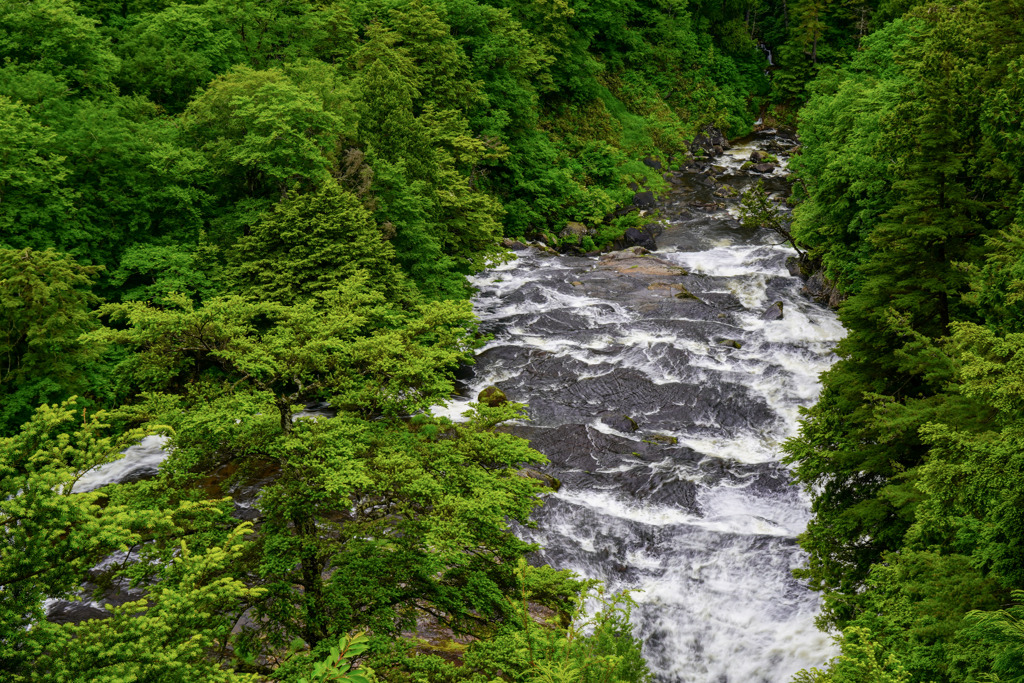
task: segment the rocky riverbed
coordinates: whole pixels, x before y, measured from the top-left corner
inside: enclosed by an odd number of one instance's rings
[[[737,220],[739,195],[759,179],[779,197],[786,191],[785,160],[796,141],[769,131],[709,152],[717,155],[666,175],[673,190],[658,206],[665,221],[654,252],[639,248],[591,257],[555,256],[541,249],[521,249],[516,260],[475,276],[476,309],[493,340],[481,352],[459,398],[446,408],[453,416],[486,385],[496,384],[512,400],[528,403],[531,421],[513,428],[551,459],[545,471],[563,483],[537,514],[538,528],[520,532],[545,548],[535,560],[604,580],[613,588],[637,590],[635,620],[649,660],[660,681],[686,683],[783,683],[798,669],[824,661],[831,654],[828,639],[813,627],[818,600],[789,573],[803,559],[795,540],[809,519],[807,498],[788,484],[787,469],[779,463],[781,441],[795,433],[799,408],[816,400],[818,374],[833,362],[832,347],[845,333],[831,311],[807,297],[804,280],[791,274],[785,262],[795,253],[766,231],[744,229]],[[753,167],[760,151],[780,157],[771,169]]]

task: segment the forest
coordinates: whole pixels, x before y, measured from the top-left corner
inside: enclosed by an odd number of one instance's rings
[[[206,0],[0,0],[0,673],[9,681],[643,682],[652,679],[629,622],[631,599],[578,576],[527,562],[534,548],[516,535],[549,488],[521,472],[545,458],[502,426],[524,416],[522,404],[483,400],[459,423],[432,414],[485,339],[472,312],[467,275],[509,258],[509,240],[533,240],[572,254],[607,250],[654,218],[634,206],[636,189],[667,190],[658,168],[700,156],[695,140],[716,130],[737,139],[762,122],[797,127],[802,151],[792,162],[792,239],[806,255],[802,265],[834,282],[848,335],[786,455],[795,479],[812,496],[814,517],[801,541],[809,560],[796,574],[824,597],[819,626],[835,634],[842,653],[793,679],[803,683],[1024,681],[1024,2],[1020,0],[530,0]],[[146,437],[157,436],[169,453],[155,477],[83,491],[83,477]],[[45,618],[48,602],[81,593],[141,595],[110,608],[106,618],[58,623]],[[328,406],[330,419],[307,415],[310,406]]]

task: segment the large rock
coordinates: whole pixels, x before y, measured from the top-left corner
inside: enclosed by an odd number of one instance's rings
[[[755,150],[751,152],[749,158],[751,162],[759,163],[765,161],[768,156],[768,153],[762,150]]]
[[[491,385],[482,390],[478,396],[478,402],[491,407],[497,407],[507,402],[507,398],[503,391],[493,385]]]
[[[783,319],[783,302],[778,301],[773,304],[762,314],[761,319],[767,321],[773,321]]]
[[[814,273],[814,264],[805,254],[801,257],[795,256],[788,256],[785,263],[787,269],[791,276],[800,278],[806,281]]]
[[[767,163],[758,163],[751,166],[749,170],[757,173],[764,174],[768,174],[773,172],[776,168],[775,164]]]
[[[632,248],[617,252],[611,252],[603,255],[598,267],[603,270],[613,270],[621,274],[636,277],[661,277],[672,278],[672,283],[677,278],[686,274],[685,270],[676,264],[651,256],[646,256],[647,251],[640,247],[632,247]]]
[[[574,221],[570,221],[564,229],[558,234],[559,238],[563,240],[572,239],[579,241],[584,237],[588,235],[588,229],[584,224]]]
[[[627,415],[610,412],[604,412],[599,417],[600,421],[606,425],[620,432],[629,433],[635,432],[639,430],[637,423],[633,419]]]
[[[528,245],[520,241],[507,238],[502,240],[502,246],[509,249],[516,251],[524,250],[528,248]]]
[[[648,157],[643,160],[644,165],[655,170],[662,170],[663,166],[661,162],[651,157]]]
[[[628,247],[637,246],[650,250],[656,250],[657,246],[655,241],[651,235],[635,228],[630,228],[625,231],[623,238],[624,242]]]
[[[640,209],[652,209],[657,205],[653,191],[645,191],[643,192],[637,192],[634,196],[632,205]]]
[[[804,292],[813,299],[824,305],[828,306],[832,308],[837,308],[844,298],[843,296],[833,283],[826,278],[822,272],[818,271],[810,276],[807,280],[804,287]]]
[[[800,259],[796,256],[788,256],[785,262],[787,270],[792,277],[803,277],[804,275],[800,263]]]

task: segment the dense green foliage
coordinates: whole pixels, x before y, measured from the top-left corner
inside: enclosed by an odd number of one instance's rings
[[[806,413],[800,435],[787,445],[797,480],[812,493],[815,516],[801,542],[811,555],[801,574],[826,597],[821,625],[843,630],[842,653],[825,672],[807,672],[807,681],[1021,681],[1024,646],[1012,628],[1016,618],[1010,594],[1024,587],[1022,394],[1021,232],[1024,227],[1024,166],[1021,110],[1024,58],[1024,9],[1018,1],[974,1],[913,6],[862,41],[862,50],[841,69],[823,69],[810,87],[812,96],[800,119],[804,153],[794,163],[803,200],[796,212],[792,233],[847,295],[838,312],[849,334],[838,346],[839,361],[824,377],[824,391],[817,405]]]
[[[758,115],[800,122],[794,221],[788,226],[761,187],[745,195],[744,220],[773,230],[819,265],[845,296],[839,314],[848,331],[820,398],[787,448],[796,479],[813,497],[814,518],[800,541],[810,557],[798,574],[825,595],[821,626],[839,631],[840,654],[824,668],[800,672],[799,681],[926,683],[1024,680],[1024,86],[1024,7],[1019,0],[695,0],[470,0],[202,1],[0,0],[0,626],[0,669],[10,681],[189,681],[306,680],[640,682],[650,678],[629,625],[629,601],[564,573],[524,565],[531,547],[511,533],[511,523],[525,524],[546,489],[518,471],[543,457],[500,429],[521,406],[475,406],[462,424],[431,415],[479,343],[464,276],[504,257],[501,238],[553,236],[572,220],[593,229],[580,246],[605,247],[641,218],[614,214],[633,200],[630,182],[664,185],[643,157],[685,159],[691,141],[709,126],[744,135]],[[74,493],[74,484],[147,434],[165,434],[170,454],[154,478]],[[108,619],[60,625],[44,620],[44,600],[78,595],[84,581],[102,591],[131,586],[142,597],[112,608]],[[329,405],[333,417],[303,413],[315,403]],[[423,626],[451,637],[421,641]],[[601,607],[587,617],[585,595]]]
[[[757,104],[749,96],[767,93],[763,56],[739,6],[710,11],[673,1],[503,3],[499,0],[396,0],[392,2],[276,0],[265,3],[212,1],[182,4],[4,0],[0,5],[0,197],[0,247],[56,248],[86,264],[108,267],[100,288],[105,296],[137,295],[159,248],[198,281],[189,257],[200,253],[206,269],[229,262],[235,246],[278,202],[340,186],[357,196],[417,287],[429,297],[465,296],[464,275],[498,253],[500,236],[556,234],[572,219],[598,228],[617,207],[631,202],[630,180],[661,181],[639,158],[682,154],[695,134],[708,124],[746,132]],[[622,226],[600,232],[602,240],[621,235]]]
[[[763,57],[739,6],[706,8],[670,1],[337,0],[205,1],[0,0],[0,523],[5,541],[0,552],[0,668],[11,681],[403,680],[644,681],[649,677],[628,621],[629,598],[612,595],[588,622],[580,606],[597,588],[570,575],[521,563],[533,547],[514,536],[547,489],[518,471],[543,457],[498,427],[522,415],[519,405],[477,406],[457,425],[429,411],[451,395],[454,372],[480,345],[464,276],[504,257],[502,237],[555,235],[572,219],[593,229],[588,246],[607,246],[641,218],[613,216],[634,198],[629,182],[664,185],[644,157],[684,158],[695,135],[712,125],[746,133],[768,88]],[[144,435],[165,435],[168,455],[155,477],[78,493],[74,486]],[[102,619],[60,625],[43,619],[45,600],[84,596],[130,597]],[[425,623],[451,637],[427,644],[416,639]],[[304,414],[310,404],[327,405],[333,416]]]

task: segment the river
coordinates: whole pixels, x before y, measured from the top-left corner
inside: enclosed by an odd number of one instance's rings
[[[812,405],[819,391],[818,375],[834,361],[832,349],[844,333],[833,312],[810,301],[784,263],[794,253],[769,232],[743,229],[737,220],[738,199],[727,188],[741,191],[761,177],[775,193],[784,191],[784,164],[767,177],[740,171],[741,164],[758,148],[786,149],[787,141],[768,132],[734,146],[700,171],[675,174],[673,191],[661,206],[667,225],[653,254],[618,258],[555,257],[535,249],[519,250],[517,259],[473,277],[476,310],[492,340],[479,353],[473,374],[461,387],[465,398],[494,383],[512,400],[529,404],[530,422],[514,429],[551,459],[546,471],[563,483],[536,514],[537,529],[519,531],[544,547],[536,560],[605,581],[611,588],[637,590],[635,620],[652,668],[664,683],[785,683],[797,669],[820,664],[833,654],[829,639],[813,627],[819,599],[790,575],[804,558],[795,541],[810,517],[808,498],[789,484],[786,467],[779,463],[781,442],[796,433],[799,407]],[[783,318],[767,322],[761,316],[774,302],[783,302]],[[453,416],[462,408],[458,401],[448,408]]]

